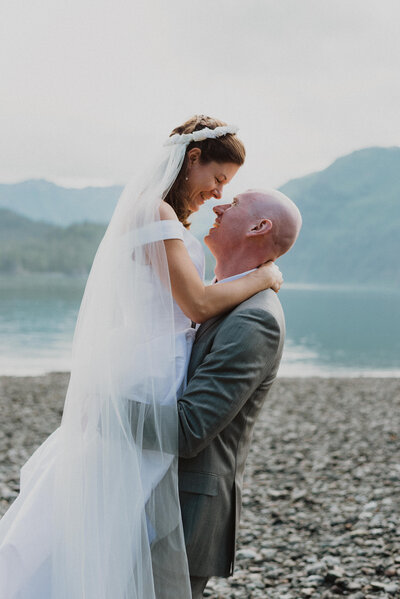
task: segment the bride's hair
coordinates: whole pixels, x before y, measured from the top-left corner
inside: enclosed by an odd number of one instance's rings
[[[187,220],[191,213],[189,208],[188,187],[185,179],[188,159],[187,154],[192,148],[196,147],[201,150],[200,161],[203,165],[213,161],[220,163],[232,163],[240,166],[244,163],[245,157],[245,148],[241,140],[234,134],[226,134],[226,135],[213,139],[208,138],[201,141],[189,143],[186,149],[185,158],[180,171],[174,183],[165,198],[165,201],[172,206],[183,225],[188,228],[190,224]],[[187,134],[205,128],[214,129],[220,126],[226,126],[225,122],[203,115],[195,115],[173,130],[170,135],[179,134]]]

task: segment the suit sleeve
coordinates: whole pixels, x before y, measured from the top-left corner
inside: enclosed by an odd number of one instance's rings
[[[263,309],[252,309],[233,314],[224,320],[215,337],[211,350],[201,365],[197,368],[184,393],[178,401],[179,425],[179,456],[185,458],[194,457],[211,442],[213,438],[231,422],[255,390],[272,371],[280,341],[280,328],[274,317]]]

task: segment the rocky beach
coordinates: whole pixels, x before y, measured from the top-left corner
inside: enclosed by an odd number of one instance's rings
[[[282,378],[277,381],[268,396],[256,428],[247,466],[243,495],[243,506],[235,573],[229,580],[212,579],[204,593],[210,598],[330,599],[345,596],[355,599],[378,599],[400,597],[400,379],[376,378]],[[59,425],[68,379],[64,372],[37,377],[0,377],[0,515],[17,496],[20,468],[38,445]]]

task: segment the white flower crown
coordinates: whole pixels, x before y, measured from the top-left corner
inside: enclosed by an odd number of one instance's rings
[[[240,129],[234,125],[227,125],[225,126],[221,126],[211,129],[207,127],[187,134],[175,134],[167,139],[167,141],[163,144],[166,146],[171,145],[182,144],[186,145],[193,141],[197,142],[202,141],[209,138],[213,139],[229,134],[235,134]]]

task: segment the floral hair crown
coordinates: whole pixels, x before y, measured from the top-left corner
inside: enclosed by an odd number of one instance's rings
[[[184,134],[175,134],[169,138],[164,144],[166,146],[171,145],[182,144],[186,145],[193,141],[197,142],[202,141],[206,139],[213,139],[230,134],[235,134],[240,129],[236,126],[232,125],[227,125],[225,126],[219,126],[213,129],[207,127],[200,130],[193,131],[192,133]]]

